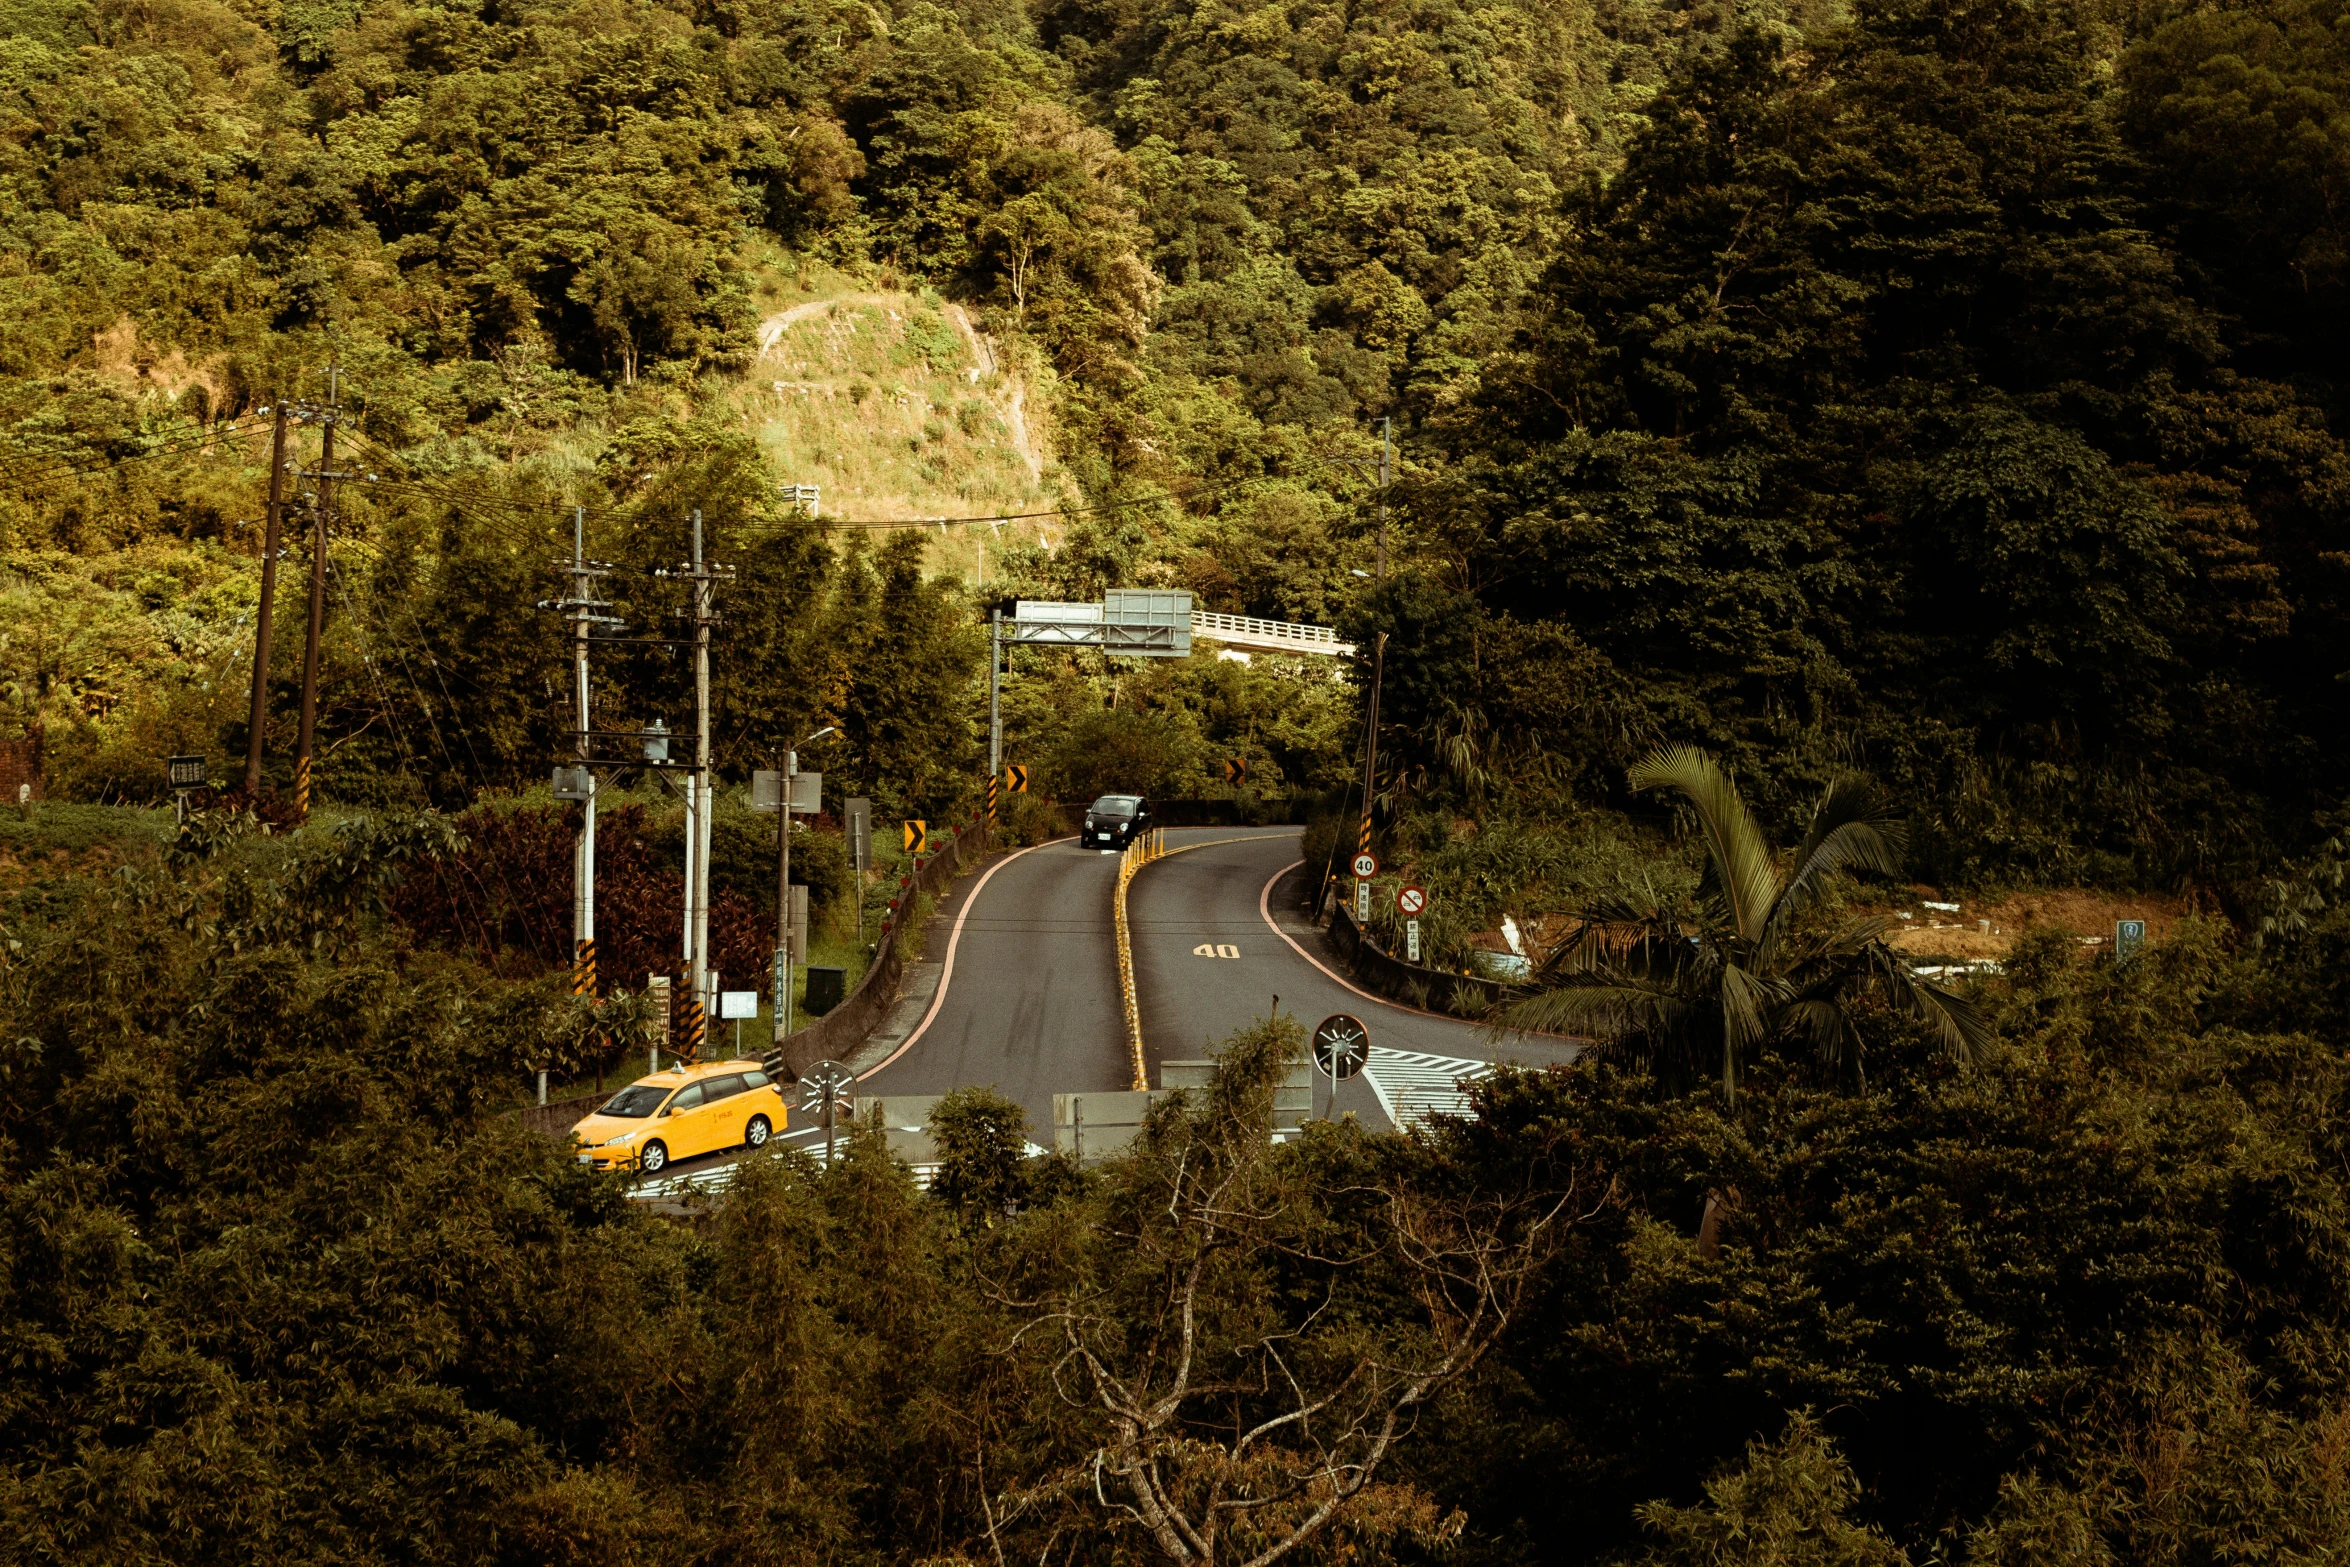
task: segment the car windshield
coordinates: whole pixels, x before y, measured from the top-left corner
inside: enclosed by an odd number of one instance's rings
[[[643,1118],[653,1114],[670,1092],[669,1088],[651,1084],[636,1084],[622,1090],[600,1108],[597,1114],[625,1118]]]
[[[1121,819],[1131,817],[1135,812],[1138,801],[1137,797],[1117,796],[1104,796],[1097,799],[1089,808],[1089,814],[1098,817]]]

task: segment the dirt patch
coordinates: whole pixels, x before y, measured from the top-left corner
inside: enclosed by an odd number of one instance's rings
[[[1987,903],[1917,897],[1861,911],[1893,919],[1895,927],[1886,934],[1888,944],[1909,954],[1965,961],[2006,958],[2020,935],[2038,928],[2067,929],[2089,946],[2111,946],[2117,920],[2144,919],[2149,942],[2162,940],[2191,911],[2185,899],[2169,894],[2126,894],[2078,889],[2059,889],[2015,894]],[[1958,911],[1929,908],[1928,902],[1959,901]]]
[[[93,346],[98,374],[138,393],[158,389],[176,399],[192,388],[202,388],[204,411],[218,409],[224,390],[214,367],[194,365],[175,347],[159,355],[152,346],[141,341],[135,321],[126,313],[111,327],[94,335]]]
[[[103,875],[122,862],[122,854],[111,846],[99,845],[79,852],[0,843],[0,896],[15,894],[33,884],[79,876]]]

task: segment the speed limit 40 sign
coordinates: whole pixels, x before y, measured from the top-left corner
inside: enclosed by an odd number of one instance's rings
[[[1369,851],[1357,853],[1351,863],[1353,874],[1358,878],[1369,878],[1376,875],[1378,870],[1378,861]]]
[[[1406,885],[1398,889],[1396,896],[1396,905],[1400,913],[1408,917],[1418,916],[1426,910],[1427,896],[1425,889],[1416,885]]]

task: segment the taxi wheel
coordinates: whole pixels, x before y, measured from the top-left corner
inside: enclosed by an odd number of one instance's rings
[[[657,1173],[668,1164],[668,1151],[662,1142],[654,1141],[647,1144],[641,1153],[641,1167],[644,1173],[650,1174]]]
[[[752,1149],[762,1148],[767,1142],[771,1134],[771,1124],[765,1115],[756,1115],[750,1121],[746,1130],[746,1146]]]

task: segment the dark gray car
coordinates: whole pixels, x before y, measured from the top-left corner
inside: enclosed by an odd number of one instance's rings
[[[1092,849],[1122,850],[1137,833],[1147,828],[1150,818],[1150,806],[1146,798],[1136,795],[1113,795],[1100,796],[1087,809],[1080,838],[1082,846]]]

